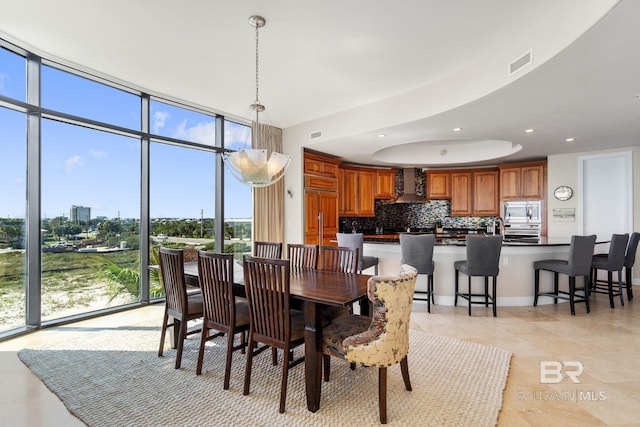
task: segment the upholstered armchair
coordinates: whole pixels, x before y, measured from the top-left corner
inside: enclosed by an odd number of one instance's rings
[[[380,422],[385,424],[387,420],[386,399],[387,367],[397,363],[401,363],[401,369],[406,390],[411,391],[407,357],[409,346],[409,323],[417,274],[417,269],[403,263],[398,276],[394,277],[372,276],[368,282],[368,297],[373,306],[373,319],[355,314],[336,319],[332,324],[326,327],[323,337],[324,380],[329,381],[330,363],[330,356],[339,357],[348,361],[379,369],[379,400]]]

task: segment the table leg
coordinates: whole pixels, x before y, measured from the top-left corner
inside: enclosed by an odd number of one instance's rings
[[[322,318],[322,307],[312,302],[306,301],[304,306],[305,328],[305,375],[307,404],[308,410],[315,413],[319,408],[321,392],[322,356]]]

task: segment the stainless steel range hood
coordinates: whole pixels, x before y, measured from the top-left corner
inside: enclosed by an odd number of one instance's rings
[[[415,169],[411,168],[403,168],[403,173],[404,193],[396,199],[396,203],[425,203],[428,201],[426,197],[417,195],[416,192],[417,183],[415,173]]]

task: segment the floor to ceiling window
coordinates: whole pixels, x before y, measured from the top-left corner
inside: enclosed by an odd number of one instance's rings
[[[251,187],[241,183],[225,168],[224,179],[225,192],[224,196],[225,218],[224,222],[225,244],[225,252],[234,253],[237,260],[241,260],[242,255],[251,253],[253,238],[252,232],[253,228],[252,195]],[[230,121],[225,121],[225,148],[236,150],[243,148],[251,147],[251,141],[252,135],[250,126],[245,125]]]
[[[0,332],[25,325],[26,275],[25,237],[26,173],[27,164],[26,157],[26,113],[1,107],[0,109],[0,200]],[[26,98],[26,59],[22,56],[0,47],[0,95],[23,102]]]
[[[156,264],[159,244],[184,248],[187,256],[193,257],[198,249],[245,253],[251,244],[252,191],[226,175],[224,189],[216,171],[222,143],[227,149],[250,140],[250,128],[189,105],[161,99],[48,61],[0,39],[0,157],[4,161],[0,173],[0,198],[4,212],[0,212],[0,337],[6,337],[25,326],[39,326],[42,321],[51,324],[71,316],[81,316],[100,310],[144,302],[163,295],[160,281],[148,274],[148,264]],[[216,212],[223,212],[221,220],[231,219],[233,231],[227,234],[216,220]],[[216,205],[216,194],[223,194],[227,212]],[[216,235],[225,233],[224,244],[216,241]],[[221,134],[223,121],[228,129]]]

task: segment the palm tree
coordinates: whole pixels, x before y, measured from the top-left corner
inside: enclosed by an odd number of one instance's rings
[[[111,293],[110,302],[114,300],[119,295],[123,293],[127,293],[139,299],[140,279],[140,265],[139,261],[132,263],[128,266],[121,266],[111,261],[107,261],[103,267],[98,272],[99,276],[113,285],[113,289]],[[161,280],[160,274],[158,270],[149,270],[150,286],[150,298],[154,299],[164,296],[164,289]],[[159,264],[159,252],[158,247],[152,246],[150,249],[150,263],[155,265]]]

